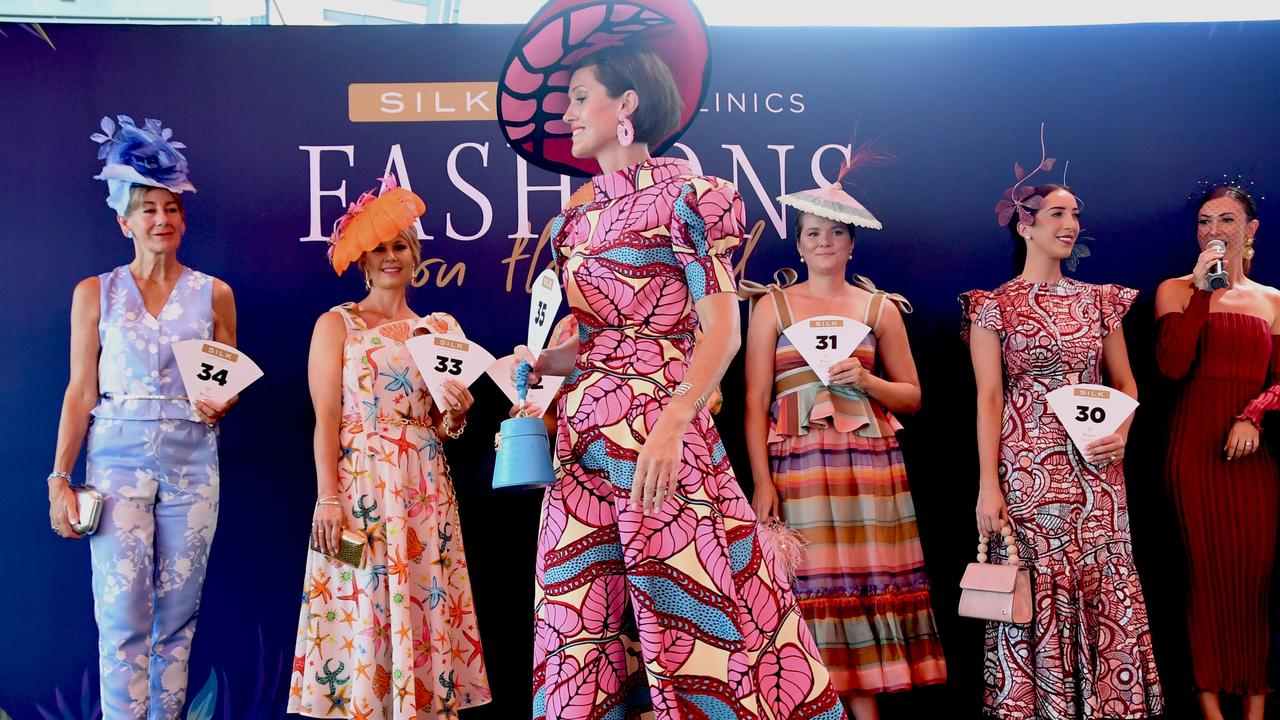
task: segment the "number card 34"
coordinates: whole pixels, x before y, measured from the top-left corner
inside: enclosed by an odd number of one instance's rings
[[[228,345],[209,340],[188,340],[174,343],[172,347],[187,394],[191,401],[204,398],[225,402],[262,376],[262,370],[241,351]]]

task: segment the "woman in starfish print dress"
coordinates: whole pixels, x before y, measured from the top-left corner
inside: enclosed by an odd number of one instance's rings
[[[490,702],[455,494],[442,442],[458,435],[472,400],[465,387],[455,382],[445,387],[447,413],[433,410],[433,400],[404,343],[422,332],[462,334],[453,318],[440,312],[419,319],[405,302],[405,288],[421,254],[413,226],[365,254],[360,261],[372,290],[362,302],[341,304],[319,318],[312,343],[309,375],[316,412],[316,455],[319,492],[312,544],[332,553],[344,528],[362,531],[368,540],[362,565],[356,568],[315,551],[308,553],[288,710],[308,717],[393,720],[455,717],[458,710]]]
[[[570,305],[580,327],[576,339],[539,355],[535,372],[568,376],[558,401],[557,478],[545,495],[537,559],[533,718],[540,720],[595,718],[838,720],[845,715],[793,596],[769,548],[757,539],[756,518],[737,481],[704,403],[740,344],[731,253],[741,240],[744,221],[741,199],[729,182],[695,174],[686,161],[648,158],[651,127],[637,108],[637,98],[660,98],[646,78],[631,81],[632,90],[612,94],[597,76],[594,59],[573,73],[565,122],[584,129],[573,138],[574,155],[595,155],[604,171],[593,179],[594,200],[562,211],[550,233]],[[618,115],[635,117],[635,145],[621,145],[615,131]],[[662,63],[650,53],[643,63],[615,57],[599,61],[615,68]],[[705,337],[694,342],[699,324]]]
[[[1063,185],[1035,186],[1033,210],[1008,221],[1017,249],[1026,248],[1020,275],[991,292],[974,290],[959,296],[964,309],[963,336],[970,344],[978,390],[978,432],[981,483],[976,515],[980,534],[989,537],[1011,523],[1023,564],[1030,567],[1034,616],[1030,624],[987,623],[984,703],[987,714],[1012,720],[1063,720],[1148,717],[1164,710],[1140,581],[1133,561],[1122,459],[1129,420],[1115,433],[1096,439],[1080,454],[1047,404],[1046,393],[1067,385],[1104,381],[1126,394],[1137,395],[1120,322],[1138,293],[1116,285],[1091,285],[1062,276],[1060,265],[1070,254],[1080,228],[1075,195]]]

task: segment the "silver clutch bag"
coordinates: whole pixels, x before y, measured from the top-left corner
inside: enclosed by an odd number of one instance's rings
[[[79,522],[72,526],[73,530],[82,535],[92,535],[98,528],[104,505],[105,497],[102,493],[91,487],[87,486],[73,488],[77,498],[78,514]]]

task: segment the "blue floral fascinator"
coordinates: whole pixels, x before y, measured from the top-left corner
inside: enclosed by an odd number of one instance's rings
[[[109,192],[107,204],[120,215],[126,215],[131,187],[141,185],[167,189],[174,193],[195,192],[195,188],[188,179],[188,161],[180,151],[186,147],[183,143],[170,141],[173,132],[156,119],[147,119],[141,128],[128,115],[117,115],[116,121],[104,116],[100,125],[102,132],[95,132],[89,138],[100,144],[98,158],[105,161],[103,169],[93,178],[107,181]]]

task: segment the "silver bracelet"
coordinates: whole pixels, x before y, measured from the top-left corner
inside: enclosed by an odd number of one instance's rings
[[[672,392],[672,397],[679,397],[688,394],[692,389],[692,385],[688,382],[680,382]],[[699,412],[706,406],[706,398],[705,394],[695,399],[694,404],[694,408],[695,414]]]
[[[71,475],[69,473],[55,470],[48,475],[47,482],[56,479],[62,479],[70,483],[72,479]]]

